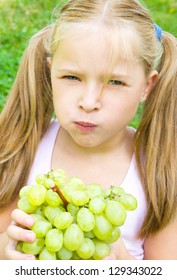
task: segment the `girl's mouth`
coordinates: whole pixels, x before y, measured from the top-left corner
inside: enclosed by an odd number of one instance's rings
[[[82,131],[87,131],[85,132],[89,131],[92,131],[98,126],[94,124],[89,122],[75,122],[75,123],[77,127],[78,128]]]

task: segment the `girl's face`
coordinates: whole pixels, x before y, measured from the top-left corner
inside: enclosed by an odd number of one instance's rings
[[[109,65],[110,53],[110,46],[108,41],[104,35],[104,29],[99,32],[94,32],[86,33],[82,30],[79,35],[64,39],[60,42],[51,62],[51,75],[53,94],[53,99],[55,112],[60,124],[67,133],[66,134],[80,146],[89,148],[98,147],[106,147],[109,145],[117,144],[126,130],[128,125],[136,113],[139,102],[141,98],[146,96],[151,83],[151,77],[147,81],[142,65],[134,61],[127,60],[123,62],[117,61],[116,62],[109,80],[104,87],[104,82]]]

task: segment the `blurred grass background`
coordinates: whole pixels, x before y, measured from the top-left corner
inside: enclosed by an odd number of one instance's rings
[[[25,47],[30,37],[41,28],[52,21],[52,14],[55,7],[65,0],[56,0],[51,1],[47,0],[37,0],[39,1],[31,0],[0,0],[0,112],[4,105],[15,77],[20,60]],[[141,1],[150,11],[155,22],[161,26],[164,30],[168,31],[177,36],[177,0],[145,0]],[[138,111],[136,116],[132,123],[132,125],[136,127],[139,121],[141,111],[141,107]]]

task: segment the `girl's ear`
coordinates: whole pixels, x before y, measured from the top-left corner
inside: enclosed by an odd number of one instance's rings
[[[152,70],[148,76],[147,79],[144,91],[143,92],[140,99],[140,102],[144,102],[147,98],[149,94],[154,86],[158,77],[158,72],[156,70]]]
[[[47,56],[47,64],[50,69],[51,67],[51,63],[52,61],[50,56]]]

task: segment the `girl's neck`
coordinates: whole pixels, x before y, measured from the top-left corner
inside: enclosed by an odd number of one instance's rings
[[[65,170],[69,176],[78,176],[87,184],[91,183],[96,182],[106,187],[113,183],[120,185],[124,179],[126,175],[130,165],[132,159],[133,153],[134,131],[128,128],[126,133],[126,137],[119,142],[116,147],[110,146],[104,149],[100,147],[93,149],[86,149],[75,145],[70,138],[62,128],[60,128],[55,144],[53,151],[51,166],[53,168],[61,168]]]
[[[131,129],[127,127],[125,130],[120,133],[119,137],[101,145],[94,147],[86,147],[78,145],[72,138],[68,133],[68,132],[61,127],[60,128],[57,137],[55,145],[55,149],[65,150],[66,153],[71,156],[81,157],[89,159],[94,159],[102,157],[108,157],[112,154],[116,154],[118,157],[127,152],[132,154],[133,149],[134,137],[134,131]]]

